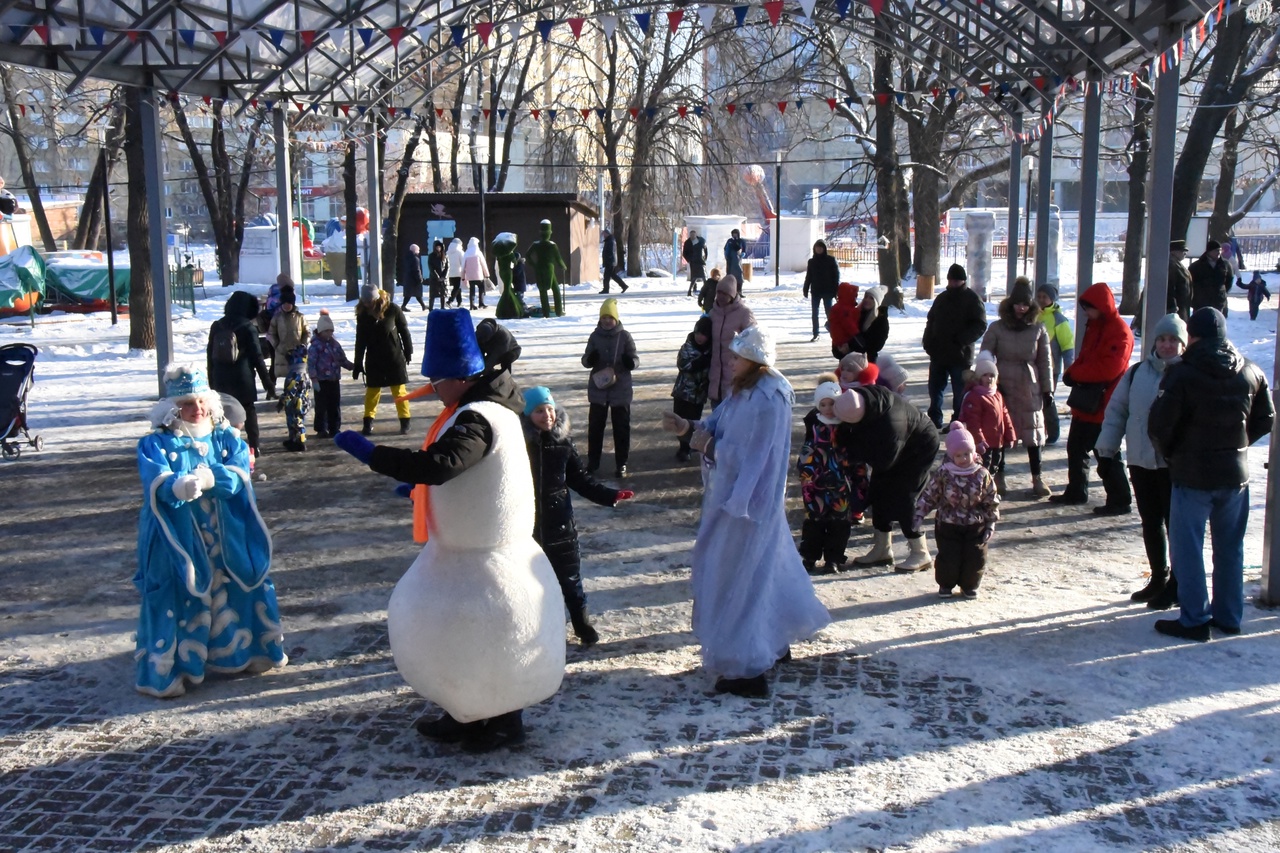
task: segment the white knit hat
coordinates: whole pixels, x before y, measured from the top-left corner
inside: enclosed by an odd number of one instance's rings
[[[772,335],[757,325],[752,325],[737,333],[730,344],[730,349],[739,356],[771,368],[773,367],[776,359],[776,348]]]
[[[974,371],[976,376],[980,377],[989,374],[998,377],[998,370],[995,356],[985,350],[980,352],[976,359]]]

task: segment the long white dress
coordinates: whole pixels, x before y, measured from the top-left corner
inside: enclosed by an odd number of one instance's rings
[[[692,557],[693,631],[702,646],[703,667],[715,677],[750,678],[768,671],[791,643],[807,638],[830,623],[830,615],[818,599],[795,546],[785,515],[785,491],[790,462],[792,388],[782,376],[770,371],[752,389],[731,394],[698,426],[715,435],[714,460],[708,473],[700,526]]]

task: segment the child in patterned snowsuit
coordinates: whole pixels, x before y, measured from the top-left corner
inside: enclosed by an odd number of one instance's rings
[[[914,516],[914,527],[919,530],[930,510],[937,509],[935,540],[938,549],[934,564],[939,598],[950,598],[957,583],[966,598],[975,598],[984,572],[987,546],[999,517],[999,499],[992,476],[979,463],[973,437],[961,422],[954,422],[946,436],[945,442],[948,461],[936,469],[917,500]]]
[[[299,343],[287,352],[288,370],[283,391],[276,410],[285,412],[289,438],[283,442],[284,447],[291,452],[306,451],[306,417],[312,406],[312,385],[307,369],[307,346]]]
[[[840,422],[834,413],[834,400],[842,392],[834,374],[822,374],[814,395],[815,407],[804,417],[805,439],[798,456],[797,466],[801,482],[801,493],[806,509],[799,549],[805,569],[811,574],[827,574],[839,571],[846,561],[845,549],[849,538],[852,510],[860,513],[865,505],[865,487],[860,494],[851,479],[849,461],[843,448],[834,443],[835,431]],[[820,569],[817,564],[820,558],[826,560]]]

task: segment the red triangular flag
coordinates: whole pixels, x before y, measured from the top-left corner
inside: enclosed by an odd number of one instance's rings
[[[211,96],[207,95],[203,96],[203,102],[207,105],[211,105]]]
[[[300,113],[305,112],[305,107],[299,102],[295,100],[295,105]]]
[[[212,33],[219,46],[225,46],[227,42],[227,31],[212,31]]]
[[[350,105],[346,104],[339,105],[342,111],[344,116],[349,116]]]
[[[140,32],[136,30],[129,30],[125,32],[127,38],[130,43],[135,44],[139,41],[140,36]]]
[[[785,113],[787,105],[787,101],[780,101],[776,103],[780,113]]]
[[[298,33],[303,46],[307,49],[311,49],[314,43],[317,31],[315,30],[303,30]]]
[[[250,100],[250,104],[252,108],[256,109],[258,106],[258,101],[256,98]]]
[[[687,114],[687,108],[684,104],[677,107],[677,111],[680,118],[685,118]]]
[[[667,12],[668,21],[670,32],[675,35],[679,26],[683,19],[684,11],[680,9]]]
[[[443,117],[444,109],[442,108],[436,108],[436,113],[438,118],[442,118]]]
[[[45,25],[36,25],[32,27],[45,45],[49,44],[49,26]]]
[[[768,0],[762,4],[773,26],[778,26],[784,5],[783,0]]]
[[[532,117],[537,121],[540,117],[540,109],[532,109],[531,112]]]
[[[985,95],[989,95],[991,91],[991,84],[983,84],[979,87],[981,92]]]
[[[837,99],[828,97],[826,101],[830,109],[833,111],[837,108]]]
[[[736,110],[736,104],[732,103],[726,104],[726,108],[731,117],[733,116]]]
[[[939,87],[934,87],[930,90],[933,97],[938,97],[941,91]]]
[[[628,110],[630,117],[634,120],[638,118],[639,108],[633,107]]]
[[[584,120],[588,118],[591,112],[591,108],[580,108],[580,114]]]
[[[880,105],[885,105],[890,102],[891,94],[889,93],[881,92],[875,94],[876,102]]]
[[[485,46],[488,47],[491,34],[495,25],[491,22],[480,22],[475,25],[476,31]]]
[[[580,38],[585,20],[585,18],[579,17],[573,17],[566,20],[576,41]]]
[[[482,111],[485,119],[489,119],[491,112],[491,108],[483,108]]]
[[[387,28],[386,33],[394,48],[397,47],[400,42],[403,38],[407,30],[403,25]]]
[[[389,106],[387,109],[389,117],[394,118],[396,113],[397,108],[393,106]]]
[[[25,104],[18,104],[19,109],[21,114],[23,118],[25,118],[27,109]]]
[[[883,10],[884,0],[868,0],[868,4],[872,11],[874,16],[879,16]]]
[[[1046,81],[1044,77],[1036,77],[1033,82],[1037,89],[1042,91],[1045,87]],[[1163,56],[1160,58],[1163,60]]]

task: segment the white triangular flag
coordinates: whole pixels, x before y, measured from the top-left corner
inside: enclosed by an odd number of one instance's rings
[[[698,8],[698,13],[705,31],[709,34],[712,29],[716,12],[716,7],[712,6],[703,6]]]
[[[618,20],[617,15],[599,15],[598,22],[602,29],[606,38],[612,38],[617,28]]]
[[[50,26],[50,43],[54,45],[75,45],[79,36],[80,28],[75,26]]]
[[[816,5],[816,0],[799,0],[805,18],[812,20],[813,12]],[[909,5],[912,0],[908,0]]]
[[[508,23],[507,28],[508,34],[511,41],[515,42],[519,40],[521,36],[521,22],[518,20],[514,20]]]
[[[436,23],[429,23],[417,27],[418,37],[424,46],[428,46],[431,39],[437,28]]]
[[[349,50],[348,30],[345,28],[334,28],[328,30],[327,33],[335,49],[345,51]]]

